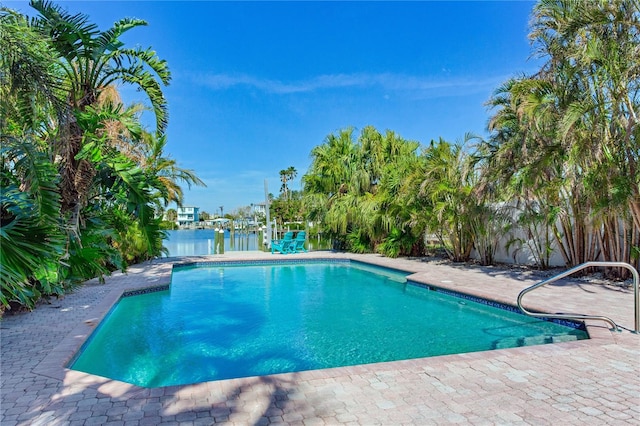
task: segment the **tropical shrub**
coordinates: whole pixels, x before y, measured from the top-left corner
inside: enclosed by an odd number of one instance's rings
[[[154,213],[170,202],[182,203],[183,194],[178,182],[200,185],[204,183],[191,171],[183,169],[164,154],[167,103],[160,88],[171,80],[167,64],[150,49],[127,48],[119,38],[129,30],[147,23],[137,19],[122,19],[106,31],[101,31],[83,14],[71,14],[49,1],[30,1],[38,16],[29,19],[17,12],[0,6],[0,181],[2,188],[0,195],[0,304],[3,310],[14,303],[32,309],[41,297],[63,294],[78,283],[162,254],[164,233]],[[124,108],[115,89],[116,82],[138,86],[150,100],[156,119],[156,132],[152,134],[141,129],[139,106]]]
[[[427,228],[438,236],[451,260],[458,262],[469,260],[474,241],[474,235],[472,227],[473,215],[476,211],[477,200],[472,194],[477,177],[472,167],[472,158],[464,150],[462,144],[451,144],[441,139],[437,142],[432,141],[429,147],[424,150],[426,175],[420,186],[420,195],[429,202],[430,210],[427,221]]]
[[[0,278],[1,287],[0,305],[7,307],[11,301],[30,308],[43,296],[63,294],[66,285],[59,279],[58,260],[64,252],[65,239],[59,215],[59,196],[56,190],[57,177],[55,167],[47,160],[47,156],[29,137],[17,138],[5,136],[1,138],[0,153],[2,160],[0,171],[0,181],[2,188],[0,195]]]
[[[391,188],[396,180],[391,176],[399,170],[407,170],[410,164],[416,157],[416,152],[419,146],[416,142],[407,141],[390,131],[382,134],[372,127],[365,127],[356,140],[353,129],[346,129],[326,137],[325,144],[315,147],[312,151],[312,165],[303,177],[304,189],[304,206],[310,220],[321,222],[324,232],[333,239],[335,247],[360,252],[373,252],[387,237],[391,230],[413,234],[405,222],[408,218],[394,213],[394,198],[398,188]],[[398,251],[409,250],[403,246],[399,246]],[[393,243],[389,240],[386,247]]]
[[[497,109],[490,123],[492,135],[486,146],[492,166],[492,173],[513,196],[525,203],[533,201],[541,204],[542,229],[552,229],[556,245],[568,265],[572,266],[591,260],[625,261],[640,266],[633,254],[640,241],[640,173],[637,168],[640,153],[637,111],[640,103],[637,52],[640,45],[640,11],[635,0],[618,0],[607,2],[562,2],[543,0],[534,6],[531,35],[536,55],[545,62],[536,74],[514,78],[497,90],[489,105]],[[537,249],[542,265],[549,242],[542,241]],[[624,278],[629,272],[625,269],[613,272]],[[530,224],[531,215],[522,218]]]

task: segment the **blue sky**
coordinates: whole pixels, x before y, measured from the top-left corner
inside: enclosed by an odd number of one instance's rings
[[[508,78],[538,70],[527,37],[532,1],[469,2],[228,2],[206,1],[57,1],[72,13],[84,12],[104,30],[121,17],[144,18],[150,25],[131,30],[122,38],[128,46],[154,47],[160,57],[167,60],[172,73],[172,83],[165,89],[170,115],[166,153],[185,168],[193,169],[208,187],[185,189],[185,204],[214,214],[223,205],[225,213],[264,200],[264,179],[268,181],[269,191],[277,195],[280,187],[279,171],[293,165],[299,172],[292,189],[300,189],[300,179],[310,165],[312,148],[323,143],[327,135],[351,126],[358,131],[370,124],[381,131],[392,130],[405,138],[427,145],[432,139],[461,140],[466,132],[484,134],[489,114],[485,104],[495,89]],[[31,14],[27,1],[5,1],[1,4]],[[144,101],[144,95],[122,87],[125,101]],[[146,119],[151,127],[152,115]]]

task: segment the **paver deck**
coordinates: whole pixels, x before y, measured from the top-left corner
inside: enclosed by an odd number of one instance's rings
[[[9,315],[0,321],[1,362],[0,367],[0,425],[202,425],[219,424],[242,425],[283,424],[316,425],[441,425],[450,424],[561,425],[640,425],[640,336],[628,331],[612,332],[602,323],[588,323],[589,340],[293,373],[149,389],[66,369],[65,365],[123,291],[170,282],[171,265],[180,259],[173,258],[153,261],[131,267],[127,274],[116,273],[103,284],[91,281],[77,291],[27,314]],[[352,255],[318,252],[288,256],[298,258],[345,257],[414,272],[410,279],[513,304],[520,290],[536,282],[524,276],[490,268],[468,268],[404,259],[389,259],[374,255]],[[565,280],[556,285],[546,287],[526,296],[526,306],[548,311],[604,314],[630,329],[634,327],[633,292],[628,288]],[[197,258],[202,260],[259,259],[286,259],[281,254],[235,253]]]

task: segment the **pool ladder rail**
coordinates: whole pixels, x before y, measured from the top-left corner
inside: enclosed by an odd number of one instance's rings
[[[619,326],[610,318],[605,316],[597,315],[567,314],[551,314],[539,312],[531,312],[524,308],[522,304],[522,299],[524,295],[538,288],[561,279],[581,270],[591,267],[618,267],[625,268],[631,271],[633,277],[634,295],[635,334],[640,334],[640,309],[639,286],[640,281],[638,271],[631,265],[625,262],[591,261],[579,265],[545,280],[526,288],[519,293],[517,300],[518,306],[524,314],[535,317],[541,317],[555,319],[590,320],[596,320],[603,321],[611,325],[611,329],[615,331],[620,331]]]

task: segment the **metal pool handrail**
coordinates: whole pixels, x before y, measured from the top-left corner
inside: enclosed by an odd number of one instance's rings
[[[639,285],[640,281],[638,271],[631,265],[625,262],[616,262],[590,261],[577,266],[531,286],[521,291],[518,296],[517,300],[518,306],[524,314],[536,317],[542,317],[558,319],[573,319],[580,320],[587,319],[604,321],[611,325],[613,330],[619,331],[618,325],[609,317],[597,315],[567,314],[548,314],[540,312],[531,312],[525,309],[522,305],[522,299],[525,294],[538,288],[568,276],[585,268],[602,266],[611,267],[621,267],[630,270],[633,276],[634,288],[634,305],[635,327],[635,334],[640,333],[640,308]]]

